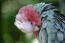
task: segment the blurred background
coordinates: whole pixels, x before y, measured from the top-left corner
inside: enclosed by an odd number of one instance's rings
[[[18,12],[20,8],[26,5],[40,3],[40,2],[53,3],[54,7],[55,5],[56,7],[57,8],[62,11],[60,12],[63,14],[65,14],[65,0],[0,0],[1,6],[0,7],[1,11],[0,18],[0,43],[38,43],[38,41],[31,32],[31,34],[26,34],[22,32],[18,29],[16,28],[18,27],[14,26],[14,23],[15,17]]]

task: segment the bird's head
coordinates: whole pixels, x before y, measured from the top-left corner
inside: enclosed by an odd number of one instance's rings
[[[14,23],[19,29],[25,33],[29,33],[39,31],[38,28],[39,27],[40,27],[42,23],[40,17],[40,16],[35,10],[32,6],[24,6],[26,7],[21,8],[16,16],[15,23]],[[35,34],[37,34],[36,32]]]

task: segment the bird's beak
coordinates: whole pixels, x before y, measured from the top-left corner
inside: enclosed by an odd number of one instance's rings
[[[35,37],[38,37],[39,31],[39,27],[37,26],[32,25],[34,26],[34,32],[33,32]]]

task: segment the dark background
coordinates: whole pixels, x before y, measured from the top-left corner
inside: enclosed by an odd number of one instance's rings
[[[1,5],[0,8],[1,9],[0,14],[1,12],[0,17],[0,43],[33,43],[33,40],[35,40],[35,38],[33,34],[26,34],[22,32],[18,29],[16,28],[18,27],[14,26],[14,23],[15,17],[21,7],[22,7],[29,4],[34,4],[42,2],[51,3],[53,3],[54,7],[55,5],[56,7],[57,8],[62,11],[60,12],[63,14],[65,14],[65,0],[0,0]],[[35,43],[36,43],[36,42],[35,41]]]

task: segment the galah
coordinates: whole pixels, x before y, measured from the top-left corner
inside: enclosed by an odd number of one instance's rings
[[[22,31],[26,33],[31,33],[32,31],[37,38],[38,38],[39,42],[40,43],[65,43],[65,16],[62,14],[61,14],[60,10],[56,9],[53,5],[52,7],[52,3],[46,4],[48,3],[39,3],[34,5],[30,6],[32,5],[25,6],[19,10],[18,14],[16,16],[15,23],[14,24]]]

